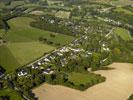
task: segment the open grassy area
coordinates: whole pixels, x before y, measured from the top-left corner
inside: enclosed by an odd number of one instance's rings
[[[21,43],[11,43],[7,44],[7,46],[17,60],[21,65],[23,65],[27,63],[29,63],[29,61],[32,61],[36,59],[41,56],[46,52],[52,51],[52,50],[56,48],[54,47],[46,44],[42,44],[38,42],[23,42]]]
[[[70,74],[69,77],[69,81],[73,83],[78,86],[79,85],[84,84],[84,85],[88,84],[92,84],[92,81],[96,81],[101,78],[100,76],[90,73],[84,74],[86,73],[78,73],[74,72]]]
[[[20,66],[20,65],[14,56],[9,49],[5,46],[0,46],[0,65],[4,67],[7,71],[8,72],[13,71],[15,69],[19,66]]]
[[[108,3],[112,4],[116,6],[120,6],[131,5],[133,2],[132,0],[95,0],[95,1],[103,3]]]
[[[10,96],[10,100],[24,100],[19,96],[20,95],[16,93],[16,91],[9,89],[4,89],[0,90],[0,96],[7,96],[5,95]]]
[[[46,39],[55,43],[61,43],[59,44],[63,45],[67,44],[74,39],[74,37],[62,34],[55,33],[47,31],[42,30],[35,28],[34,28],[29,25],[31,23],[29,22],[35,21],[31,18],[25,17],[17,17],[19,18],[15,18],[8,21],[8,22],[11,27],[11,28],[7,34],[7,37],[8,41],[15,42],[29,42],[38,41],[39,37],[43,37],[48,38]],[[49,36],[51,35],[49,34],[55,34],[56,36],[54,38]]]
[[[117,6],[120,6],[131,5],[133,2],[132,0],[111,0],[111,3]]]
[[[114,10],[118,12],[123,12],[130,15],[133,15],[133,12],[130,11],[121,7],[118,7]]]
[[[116,35],[121,37],[123,40],[127,41],[132,40],[132,37],[128,30],[121,28],[118,28],[114,29],[114,34],[116,34]]]
[[[17,68],[26,64],[38,58],[44,54],[45,53],[54,50],[56,47],[54,45],[50,45],[39,42],[39,37],[45,37],[48,41],[52,41],[54,43],[59,43],[62,45],[64,45],[68,43],[74,39],[73,37],[61,34],[51,32],[38,29],[34,28],[29,25],[31,23],[29,22],[35,21],[31,18],[25,17],[20,17],[9,20],[8,22],[10,26],[10,30],[6,33],[5,32],[4,38],[6,39],[7,43],[0,47],[0,65],[4,67],[7,71],[8,72],[10,72]],[[49,35],[51,34],[55,34],[55,36],[54,38]],[[3,35],[3,31],[1,29],[0,31]]]

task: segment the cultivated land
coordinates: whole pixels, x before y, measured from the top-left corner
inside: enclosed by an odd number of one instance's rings
[[[132,40],[132,37],[128,30],[121,28],[116,28],[115,30],[114,28],[114,33],[122,38],[123,40],[127,41]]]
[[[133,11],[132,13],[130,10],[125,9],[121,7],[117,7],[115,10],[115,11],[120,12],[124,12],[126,14],[133,15]]]
[[[132,94],[133,86],[133,79],[132,81],[133,75],[133,64],[123,63],[114,63],[110,65],[107,67],[113,68],[115,69],[109,70],[102,70],[94,72],[102,75],[106,77],[106,82],[96,85],[90,88],[83,92],[72,89],[66,87],[60,86],[54,86],[46,84],[44,84],[41,86],[33,90],[33,91],[39,98],[39,100],[44,100],[44,96],[45,98],[45,100],[105,100],[105,97],[108,100],[125,100]]]
[[[2,65],[7,71],[8,72],[12,71],[17,68],[26,64],[42,56],[43,54],[53,50],[56,48],[54,45],[50,45],[39,42],[39,37],[44,37],[48,40],[53,42],[54,43],[59,43],[62,45],[68,44],[69,42],[73,40],[73,37],[65,35],[42,30],[31,27],[29,26],[30,22],[35,21],[31,18],[25,17],[20,17],[9,20],[8,22],[10,26],[10,30],[6,33],[5,33],[4,37],[7,41],[7,43],[3,46],[0,47],[0,65]],[[50,37],[50,34],[55,34],[55,38]],[[2,29],[0,32],[3,34],[3,33]]]
[[[95,0],[95,1],[103,3],[109,3],[114,5],[119,6],[129,5],[133,3],[133,1],[131,0]]]
[[[8,43],[7,46],[11,52],[17,60],[19,63],[19,64],[23,65],[27,63],[29,63],[29,61],[32,61],[36,59],[36,58],[41,56],[46,52],[52,51],[52,50],[56,48],[54,47],[46,44],[42,44],[38,42],[25,42],[25,43],[23,42],[21,43]],[[25,48],[27,49],[24,49]]]

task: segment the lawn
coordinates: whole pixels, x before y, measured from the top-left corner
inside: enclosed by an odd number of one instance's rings
[[[5,32],[4,38],[6,39],[7,43],[0,47],[0,65],[4,67],[7,71],[8,72],[10,72],[17,68],[26,64],[33,61],[41,56],[43,56],[43,54],[51,51],[55,49],[56,48],[54,45],[50,45],[39,42],[39,37],[43,37],[47,38],[48,41],[52,41],[54,43],[59,43],[62,45],[64,45],[70,43],[74,38],[70,36],[65,35],[51,32],[38,29],[34,28],[29,25],[31,23],[29,22],[35,21],[31,18],[25,17],[18,17],[13,19],[12,19],[8,21],[8,22],[10,26],[10,30],[6,33]],[[55,36],[54,38],[49,35],[51,34],[55,34]],[[1,33],[3,34],[3,32],[1,29],[0,32]]]
[[[93,82],[91,81],[96,81],[100,79],[102,77],[100,76],[95,74],[89,73],[80,73],[72,72],[69,76],[69,81],[73,83],[78,86],[82,84],[87,85],[85,84],[90,84]]]
[[[0,96],[5,96],[6,95],[10,96],[10,100],[23,100],[19,95],[18,93],[17,95],[17,92],[13,90],[9,89],[4,89],[0,90]]]
[[[121,28],[117,28],[115,29],[114,30],[114,34],[117,34],[115,35],[120,36],[120,38],[126,41],[132,40],[133,39],[131,35],[128,30]]]

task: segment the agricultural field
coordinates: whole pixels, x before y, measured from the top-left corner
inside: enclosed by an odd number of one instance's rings
[[[124,12],[126,14],[133,15],[133,12],[130,11],[121,7],[117,7],[114,11],[120,12]]]
[[[128,30],[121,28],[118,28],[114,29],[114,34],[115,34],[121,38],[122,39],[126,41],[129,41],[133,39],[130,32]]]
[[[112,0],[112,4],[117,5],[115,6],[120,6],[131,5],[133,2],[132,0]]]
[[[11,52],[17,60],[22,67],[23,65],[29,63],[29,61],[33,61],[34,60],[38,57],[42,56],[45,52],[47,52],[51,51],[55,49],[55,47],[45,44],[44,44],[37,42],[23,42],[19,43],[9,43],[8,42],[7,47]]]
[[[105,3],[109,3],[116,6],[123,6],[132,4],[133,2],[132,0],[94,0],[97,2]]]
[[[17,68],[19,66],[20,66],[19,62],[17,60],[11,52],[6,46],[0,46],[0,65],[1,65],[8,71],[6,72],[10,72]]]
[[[13,71],[13,70],[30,62],[42,56],[45,53],[53,50],[57,47],[54,45],[50,45],[43,43],[39,42],[39,37],[45,37],[48,41],[52,41],[54,43],[59,43],[62,45],[64,45],[68,43],[74,39],[73,37],[61,34],[49,32],[50,31],[45,31],[31,27],[29,26],[30,22],[35,21],[31,18],[25,17],[19,17],[9,20],[8,22],[10,26],[10,30],[6,33],[5,32],[4,38],[6,39],[7,43],[0,47],[0,65],[2,65],[5,69],[6,67],[7,72]],[[55,34],[55,37],[50,37],[50,34]],[[2,29],[1,32],[3,32]],[[65,41],[62,41],[63,40]]]

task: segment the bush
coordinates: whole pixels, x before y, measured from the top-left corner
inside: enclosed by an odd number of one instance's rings
[[[54,34],[50,34],[50,37],[54,38],[56,36]]]
[[[133,95],[131,95],[128,100],[133,100]]]

